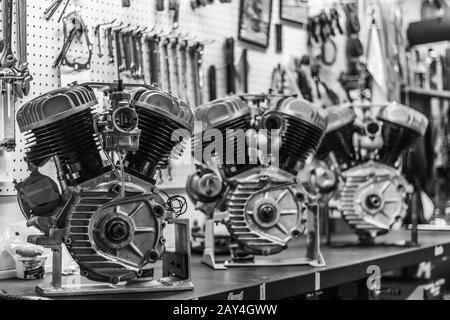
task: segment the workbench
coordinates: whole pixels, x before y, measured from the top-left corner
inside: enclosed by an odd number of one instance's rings
[[[199,256],[193,256],[192,271],[193,280],[195,287],[194,291],[176,293],[136,294],[109,296],[96,296],[84,297],[90,299],[119,299],[146,300],[150,299],[201,300],[225,300],[236,298],[247,300],[278,300],[315,292],[353,282],[366,279],[371,275],[367,274],[369,266],[378,266],[384,273],[419,264],[425,261],[432,261],[450,255],[450,234],[443,232],[425,232],[420,234],[420,247],[403,248],[378,246],[372,247],[357,247],[331,248],[323,245],[322,251],[327,262],[327,266],[323,268],[297,267],[281,267],[235,268],[224,271],[215,271],[202,264]],[[33,288],[42,282],[34,281],[5,280],[0,282],[0,288],[12,294],[31,296],[37,296]],[[407,239],[411,235],[407,232],[396,232],[383,238],[384,241],[394,242],[403,239]],[[356,241],[355,237],[350,235],[335,237],[340,241]],[[294,246],[283,254],[288,257],[294,255],[297,248]],[[50,275],[47,275],[46,281],[50,281]],[[81,297],[76,297],[72,299],[84,299]]]

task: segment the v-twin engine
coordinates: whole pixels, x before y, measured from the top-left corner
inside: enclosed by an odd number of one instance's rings
[[[19,204],[30,225],[38,227],[44,233],[46,238],[38,237],[32,241],[44,245],[64,243],[75,261],[79,264],[82,275],[94,281],[116,284],[120,282],[153,277],[153,265],[166,256],[164,229],[168,223],[173,223],[180,213],[173,210],[171,200],[162,195],[155,186],[155,175],[158,169],[163,168],[174,152],[180,153],[181,140],[172,140],[172,133],[178,129],[190,136],[193,130],[193,114],[190,108],[182,102],[156,88],[151,87],[114,90],[108,89],[110,102],[100,110],[94,90],[87,84],[50,92],[24,105],[18,113],[17,120],[21,131],[26,133],[29,148],[26,154],[31,173],[30,177],[17,185]],[[56,170],[54,179],[43,175],[38,170],[51,161]]]
[[[304,165],[306,160],[316,152],[326,131],[327,123],[322,111],[306,101],[291,97],[290,96],[234,96],[200,107],[196,112],[196,118],[204,124],[202,135],[194,135],[194,149],[196,154],[207,155],[211,147],[206,137],[215,132],[215,141],[221,141],[216,147],[210,160],[206,157],[196,159],[199,163],[197,171],[188,181],[187,190],[197,209],[202,211],[211,219],[216,213],[223,212],[228,215],[224,222],[234,240],[238,244],[233,253],[234,257],[245,257],[249,255],[272,255],[283,251],[291,241],[303,238],[313,232],[315,220],[311,212],[314,202],[298,180],[297,175]],[[236,132],[241,132],[241,140]]]
[[[340,213],[346,221],[364,241],[372,241],[375,237],[388,233],[397,222],[402,222],[407,214],[409,200],[414,188],[402,173],[402,162],[403,156],[418,138],[424,135],[427,129],[428,121],[424,115],[406,106],[390,103],[385,104],[349,105],[334,107],[328,110],[329,127],[323,143],[318,153],[318,159],[326,161],[338,177],[334,192],[332,192],[328,205],[330,211]],[[320,181],[319,186],[323,194],[329,193],[320,184],[327,185],[327,179],[318,175],[314,177],[315,181]]]

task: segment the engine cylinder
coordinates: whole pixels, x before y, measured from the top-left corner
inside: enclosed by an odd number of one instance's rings
[[[128,171],[146,180],[153,180],[157,170],[166,167],[170,158],[180,156],[182,152],[182,140],[191,136],[193,132],[194,121],[194,117],[190,107],[171,95],[167,94],[155,89],[156,90],[140,90],[134,93],[134,105],[139,118],[139,128],[142,132],[140,142],[140,148],[138,152],[129,155],[126,160],[127,164],[126,167]],[[174,140],[174,133],[180,129],[180,140]]]
[[[105,170],[100,153],[100,145],[95,132],[92,112],[94,107],[98,102],[92,89],[81,86],[70,88],[60,89],[39,97],[24,105],[17,114],[17,120],[21,131],[26,133],[28,146],[27,157],[28,161],[39,167],[43,165],[53,156],[57,156],[69,182],[74,184],[86,181],[98,175],[100,171]]]
[[[327,120],[325,115],[322,110],[316,107],[312,104],[306,101],[295,98],[288,98],[279,101],[278,103],[270,108],[270,112],[277,112],[281,114],[285,120],[284,128],[280,126],[281,130],[282,144],[279,151],[280,157],[280,168],[295,175],[298,173],[297,164],[302,163],[310,156],[316,153],[321,143],[327,128]]]
[[[334,152],[339,162],[349,165],[356,160],[356,153],[353,146],[353,135],[355,131],[354,122],[356,118],[355,112],[349,107],[332,107],[327,110],[328,116],[328,126],[327,133],[318,152],[318,159],[325,159],[332,150]]]
[[[221,132],[223,139],[223,151],[227,151],[227,145],[233,145],[235,150],[234,159],[234,164],[225,164],[224,168],[227,176],[233,176],[249,169],[255,165],[250,165],[249,155],[246,149],[233,137],[227,134],[227,130],[241,130],[245,131],[249,129],[251,124],[251,118],[252,112],[250,107],[239,97],[228,97],[200,107],[196,111],[196,119],[202,122],[203,126],[203,133],[208,130],[215,129]],[[194,155],[199,163],[205,163],[204,153],[211,141],[206,141],[205,136],[196,134],[193,143]],[[245,163],[239,163],[236,155],[245,155]],[[222,163],[226,162],[224,154],[222,154]],[[201,154],[199,154],[198,150],[201,150]]]
[[[425,135],[428,125],[428,119],[422,114],[406,106],[395,104],[391,104],[382,108],[382,109],[378,117],[384,123],[382,131],[384,146],[379,153],[379,159],[382,163],[393,166],[406,150],[419,138]]]
[[[227,160],[224,173],[228,176],[234,176],[260,165],[260,159],[252,159],[248,144],[240,144],[236,138],[238,129],[244,131],[248,140],[248,134],[252,129],[256,132],[260,129],[266,130],[268,143],[267,149],[268,153],[273,153],[271,147],[279,147],[279,164],[280,168],[293,174],[297,174],[297,167],[298,163],[304,162],[309,156],[316,152],[321,142],[327,126],[326,118],[322,111],[307,101],[289,97],[280,96],[271,98],[267,109],[250,107],[250,99],[246,97],[235,96],[213,102],[199,108],[196,114],[197,119],[204,123],[203,133],[212,128],[221,132],[223,140],[223,151],[229,152],[227,146],[234,144],[234,164],[228,163],[229,156],[223,158],[223,163]],[[194,143],[194,151],[200,148],[204,153],[211,141],[200,140],[197,134]],[[272,131],[280,133],[279,145],[270,143]],[[245,154],[245,163],[240,163],[238,158]],[[236,133],[231,136],[230,131],[231,130]],[[196,159],[203,163],[205,159]]]

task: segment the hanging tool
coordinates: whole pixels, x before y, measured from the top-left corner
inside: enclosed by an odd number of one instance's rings
[[[139,27],[135,28],[136,29],[128,30],[124,35],[124,42],[125,40],[124,48],[126,48],[127,66],[126,70],[129,74],[130,77],[138,81],[141,77],[140,73],[142,61],[142,35]]]
[[[310,80],[308,77],[304,67],[309,67],[311,62],[311,57],[307,55],[304,55],[301,59],[297,59],[295,60],[295,64],[297,75],[297,85],[304,99],[311,102],[314,102],[313,93],[312,88],[310,84]]]
[[[161,86],[161,77],[160,60],[161,62],[160,53],[160,43],[161,39],[158,35],[154,35],[146,38],[147,51],[149,56],[149,60],[150,66],[149,64],[150,80],[151,84],[155,84],[156,85]]]
[[[225,52],[226,74],[226,86],[227,94],[232,94],[236,93],[236,85],[235,81],[236,77],[235,64],[235,42],[234,38],[227,38],[225,44]]]
[[[405,40],[403,30],[403,14],[402,5],[399,0],[394,2],[394,8],[391,15],[391,24],[392,32],[390,32],[392,44],[392,50],[390,51],[392,56],[392,63],[394,66],[394,71],[398,76],[401,80],[405,76],[401,60],[402,48],[405,48]]]
[[[137,52],[138,48],[137,47],[137,43],[135,37],[135,30],[129,30],[125,35],[125,42],[126,46],[125,46],[128,58],[127,68],[126,72],[127,71],[131,77],[135,79],[136,77],[138,66]]]
[[[44,13],[46,20],[50,20],[63,2],[65,0],[55,0],[44,12]]]
[[[12,46],[13,10],[13,0],[4,0],[3,3],[3,21],[4,43],[4,47],[2,53],[2,57],[0,62],[1,64],[1,68],[12,68],[17,62],[17,60],[13,53]]]
[[[209,100],[212,101],[216,100],[217,98],[217,86],[216,69],[214,65],[211,65],[209,69],[208,74],[209,94]]]
[[[304,99],[311,102],[314,102],[312,88],[310,85],[310,82],[305,71],[304,70],[301,70],[297,71],[297,84],[301,92]]]
[[[323,96],[321,92],[321,87],[324,89],[326,94],[330,100],[332,105],[339,105],[340,103],[340,99],[338,95],[332,90],[330,89],[326,83],[321,80],[321,66],[318,64],[313,64],[311,67],[311,75],[316,85],[317,95],[318,98],[322,100]]]
[[[286,94],[287,86],[287,73],[285,68],[280,64],[278,64],[277,67],[273,69],[271,80],[271,89],[272,93],[277,94]]]
[[[283,25],[281,24],[277,24],[275,25],[276,35],[276,52],[278,53],[282,53],[283,49]]]
[[[136,79],[141,80],[139,79],[144,79],[144,60],[143,55],[144,57],[143,42],[143,32],[140,30],[135,33],[133,40],[136,46],[136,50],[135,52],[136,56],[135,59],[137,63]]]
[[[313,39],[314,41],[314,42],[319,43],[319,36],[317,35],[318,25],[317,18],[309,18],[307,26],[308,40],[308,46],[311,46],[313,43]]]
[[[130,37],[130,58],[131,56],[130,71],[129,69],[132,78],[137,80],[138,76],[138,73],[140,61],[139,56],[139,46],[138,41],[139,41],[137,37],[138,36],[137,32],[131,32]]]
[[[123,52],[124,66],[122,70],[123,71],[127,71],[127,72],[131,70],[132,57],[131,52],[131,32],[128,28],[126,31],[122,30],[121,31],[119,35],[119,38],[121,42],[122,54]]]
[[[159,11],[164,11],[165,9],[165,0],[156,0],[156,10]]]
[[[0,119],[3,120],[0,127],[0,150],[10,151],[8,152],[14,151],[16,145],[15,136],[15,101],[14,82],[20,80],[19,75],[15,67],[17,61],[13,53],[12,46],[12,42],[13,8],[13,0],[3,0],[2,2],[4,45],[2,56],[0,62],[1,63],[0,76],[2,111],[1,109]]]
[[[203,62],[204,46],[201,42],[197,42],[189,48],[189,54],[192,67],[191,69],[193,73],[194,92],[194,96],[195,106],[199,106],[203,104],[204,81]]]
[[[28,67],[27,50],[27,4],[26,0],[22,0],[20,1],[16,1],[16,7],[17,21],[16,25],[17,43],[17,54],[18,56],[17,67],[19,74],[23,77],[23,81],[15,81],[15,91],[18,97],[22,98],[29,95],[31,82],[33,79],[31,75]]]
[[[97,38],[97,47],[98,51],[97,54],[99,58],[102,58],[104,55],[102,51],[102,43],[101,28],[107,26],[107,25],[111,25],[115,23],[117,19],[114,19],[113,21],[97,25],[94,30],[94,33]],[[108,37],[106,34],[106,38]]]
[[[359,34],[361,30],[361,26],[357,8],[355,3],[347,3],[342,6],[346,15],[347,21],[347,32],[349,35],[354,34]]]
[[[325,10],[322,10],[319,15],[318,17],[320,30],[320,35],[322,42],[326,42],[328,38],[335,35],[334,29],[332,28],[332,24]]]
[[[203,63],[204,61],[204,46],[201,42],[197,43],[196,58],[197,63],[198,81],[198,87],[199,105],[203,105],[203,96],[205,84],[205,79]]]
[[[51,20],[54,15],[64,1],[65,0],[55,0],[44,12],[45,18],[47,21]],[[65,13],[66,10],[70,2],[70,0],[67,0],[62,11],[59,19],[58,22],[60,22]]]
[[[60,23],[62,20],[65,14],[70,3],[70,0],[68,0],[64,6],[64,7],[58,19],[58,23]]]
[[[240,60],[238,68],[239,68],[239,74],[238,74],[241,84],[242,82],[242,87],[243,93],[248,93],[249,89],[249,71],[250,67],[248,59],[248,52],[247,48],[242,50],[242,55]]]
[[[93,52],[93,47],[90,41],[88,34],[88,30],[83,20],[77,12],[73,12],[66,16],[63,20],[64,43],[60,54],[56,60],[53,67],[56,68],[62,65],[72,68],[77,71],[83,70],[87,70],[91,68],[91,63]],[[82,63],[78,62],[79,57],[72,60],[68,60],[67,54],[76,36],[80,37],[84,36],[85,46],[86,44],[88,55],[86,61]]]
[[[342,36],[344,33],[344,31],[340,21],[340,15],[337,9],[335,8],[331,8],[330,11],[330,15],[332,23],[332,27],[333,29],[337,29]]]
[[[166,87],[165,89],[170,93],[172,93],[172,87],[171,70],[171,66],[169,53],[169,49],[170,39],[167,38],[163,40],[162,47],[164,56],[165,68],[166,83]]]
[[[113,39],[114,41],[113,32],[113,27],[109,27],[105,29],[105,36],[107,40],[108,54],[108,63],[110,64],[114,64],[115,60],[114,52]]]
[[[326,41],[322,43],[321,54],[321,60],[324,65],[331,66],[335,64],[337,60],[337,46],[335,41],[330,37],[326,40]]]
[[[189,85],[188,72],[188,41],[186,40],[182,40],[179,45],[179,49],[181,57],[180,61],[181,69],[181,74],[183,78],[183,86],[184,90],[182,90],[184,93],[184,101],[185,101],[190,105]]]
[[[169,0],[169,11],[170,11],[172,15],[172,19],[173,29],[178,29],[179,25],[179,20],[180,4],[179,0]]]
[[[176,89],[173,91],[177,93],[177,96],[181,98],[182,93],[181,92],[181,81],[179,71],[180,64],[179,63],[179,59],[178,50],[179,40],[178,38],[174,38],[170,46],[172,55],[173,67],[175,78]]]
[[[124,59],[123,36],[121,32],[122,28],[117,28],[113,30],[116,52],[117,66],[119,77],[121,72],[125,71],[126,67],[126,63]]]

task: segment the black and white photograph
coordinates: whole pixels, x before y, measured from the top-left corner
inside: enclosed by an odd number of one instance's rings
[[[47,317],[92,311],[71,306],[78,301],[93,303],[99,313],[124,311],[129,318],[135,308],[117,304],[144,301],[145,315],[152,319],[292,319],[309,308],[318,316],[330,310],[364,316],[342,303],[326,309],[310,302],[356,302],[450,300],[450,0],[225,0],[207,1],[155,0],[0,0],[0,319],[7,319],[9,304],[15,318],[29,311],[33,320],[38,313]],[[63,309],[17,305],[31,301],[68,303]],[[115,303],[104,308],[99,302]]]
[[[273,0],[241,0],[241,5],[239,27],[239,39],[263,48],[267,48],[269,44],[272,18],[272,4]]]
[[[309,7],[308,0],[280,0],[280,19],[286,21],[303,25],[306,25],[308,21],[308,9]]]

